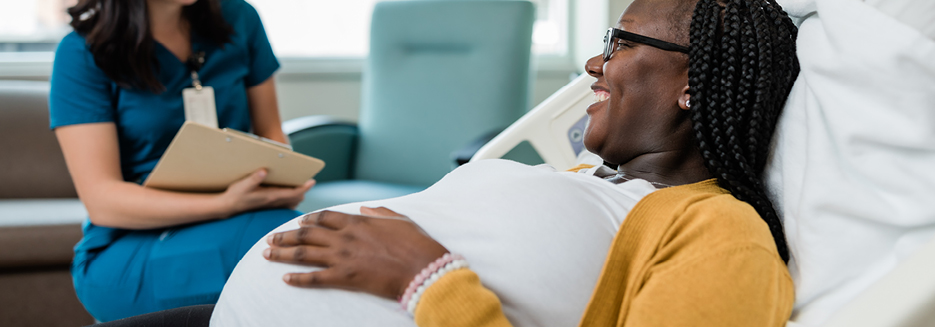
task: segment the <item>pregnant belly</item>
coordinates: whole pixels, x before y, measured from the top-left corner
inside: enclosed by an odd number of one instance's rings
[[[616,186],[593,177],[551,172],[520,165],[499,163],[469,170],[459,169],[426,191],[398,198],[337,206],[329,210],[358,214],[360,206],[384,206],[409,217],[452,252],[463,254],[485,285],[501,298],[506,316],[517,326],[575,326],[588,301],[619,223],[636,201],[614,191]],[[325,326],[413,326],[413,322],[395,301],[349,291],[294,288],[283,283],[281,278],[284,273],[311,271],[318,268],[270,262],[263,259],[260,252],[268,246],[261,240],[246,254],[229,279],[212,318],[212,326],[267,326],[286,325]],[[293,220],[277,229],[281,231],[298,228],[297,221]]]

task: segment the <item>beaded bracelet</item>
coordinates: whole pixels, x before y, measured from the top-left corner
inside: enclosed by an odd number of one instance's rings
[[[459,269],[468,267],[468,263],[461,255],[446,253],[445,255],[431,263],[418,274],[410,283],[399,301],[403,309],[413,315],[417,304],[421,296],[426,289],[448,272]]]
[[[423,293],[432,285],[449,272],[468,267],[467,261],[463,259],[458,259],[449,263],[442,268],[432,274],[423,284],[418,287],[406,305],[406,309],[410,315],[414,315],[416,307]]]

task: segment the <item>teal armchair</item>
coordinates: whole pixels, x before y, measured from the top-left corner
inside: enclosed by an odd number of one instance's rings
[[[362,106],[357,125],[317,116],[304,117],[286,122],[284,128],[296,151],[320,158],[326,162],[326,167],[316,178],[318,184],[309,191],[298,210],[311,211],[338,204],[395,197],[423,190],[441,178],[454,167],[452,154],[483,135],[507,126],[527,111],[530,86],[530,52],[535,6],[527,1],[394,1],[377,3],[372,18],[370,49],[363,78]]]

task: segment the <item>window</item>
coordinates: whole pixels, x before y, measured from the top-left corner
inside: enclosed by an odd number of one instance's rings
[[[268,35],[276,53],[282,57],[362,57],[367,54],[371,14],[374,6],[380,0],[345,0],[337,1],[315,0],[247,0],[256,7],[262,18]],[[533,43],[533,52],[540,55],[565,55],[567,51],[568,11],[568,0],[532,0],[537,6],[537,20],[534,26]]]
[[[537,19],[534,24],[533,37],[533,52],[542,55],[565,55],[567,52],[569,30],[568,19],[568,0],[533,0],[537,7]]]
[[[2,0],[0,4],[0,52],[21,52],[52,51],[59,40],[72,29],[68,25],[70,19],[65,10],[74,5],[78,0]]]
[[[383,0],[248,0],[260,13],[275,51],[280,57],[364,57],[368,51],[369,21],[375,3]],[[59,40],[72,29],[68,25],[70,18],[65,11],[78,0],[0,0],[0,52],[51,52]],[[564,56],[568,51],[568,0],[532,0],[537,6],[537,20],[534,25],[533,42],[533,53],[540,55]]]

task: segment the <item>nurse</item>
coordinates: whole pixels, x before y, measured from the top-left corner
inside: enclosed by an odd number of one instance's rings
[[[141,187],[187,117],[183,108],[183,89],[199,84],[213,88],[217,120],[218,126],[248,131],[273,140],[288,142],[282,131],[272,75],[279,67],[256,10],[242,0],[83,0],[68,10],[75,31],[63,38],[57,49],[51,81],[50,111],[51,125],[58,138],[77,191],[90,216],[84,225],[84,237],[76,246],[72,270],[77,296],[96,319],[105,321],[182,306],[216,302],[223,286],[237,262],[258,238],[299,214],[294,209],[314,182],[291,188],[261,186],[267,172],[260,170],[230,185],[224,192],[211,194],[170,192]]]

